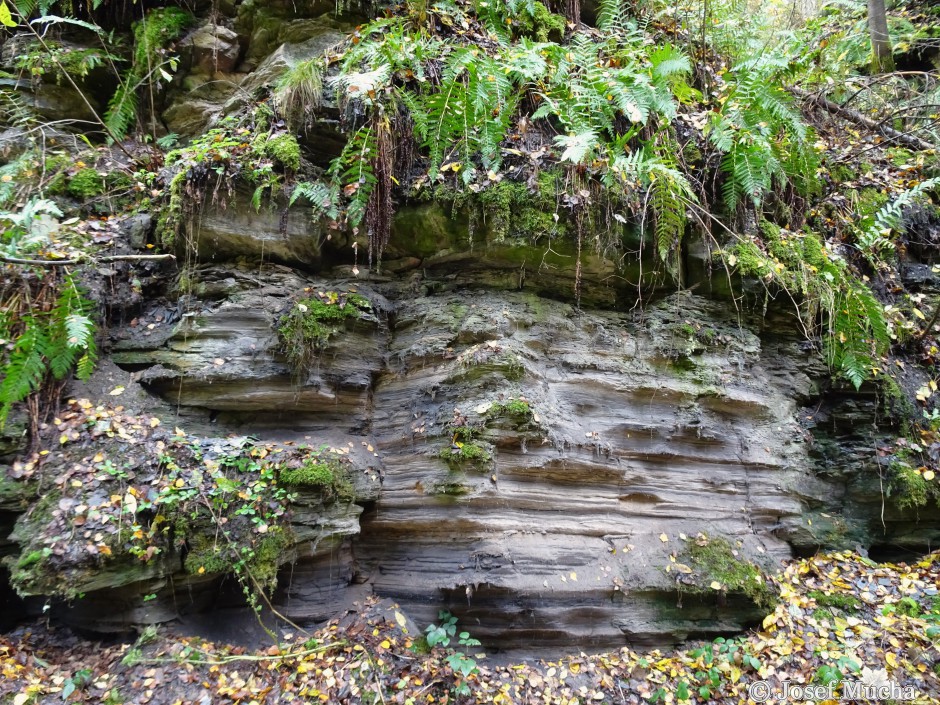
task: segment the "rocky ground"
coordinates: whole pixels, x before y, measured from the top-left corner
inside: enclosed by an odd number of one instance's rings
[[[485,657],[476,646],[459,646],[460,634],[434,648],[396,605],[369,599],[346,616],[313,633],[290,629],[277,642],[248,649],[181,635],[173,626],[143,632],[136,642],[95,642],[44,621],[22,626],[0,639],[0,702],[15,704],[73,702],[167,705],[222,703],[539,703],[567,705],[586,703],[743,703],[754,683],[763,680],[780,693],[784,682],[803,685],[850,681],[912,689],[915,703],[936,703],[940,697],[940,554],[936,553],[915,564],[878,564],[856,553],[822,555],[789,564],[777,579],[782,600],[757,629],[739,637],[688,645],[678,650],[639,652],[628,648],[600,654],[579,653],[557,661],[513,662],[505,657]]]

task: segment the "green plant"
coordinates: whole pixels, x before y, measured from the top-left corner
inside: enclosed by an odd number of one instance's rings
[[[895,455],[889,465],[889,471],[886,495],[894,500],[900,509],[914,509],[927,506],[930,502],[940,506],[940,488],[933,478],[929,479],[924,478],[925,467],[919,468],[911,464],[909,451],[901,449]]]
[[[532,419],[533,415],[533,410],[528,401],[524,399],[510,399],[505,402],[499,402],[492,404],[486,412],[486,416],[494,418],[503,417],[510,417],[519,420],[527,421]]]
[[[803,121],[790,96],[779,84],[778,78],[787,66],[786,61],[766,57],[744,62],[734,67],[726,87],[727,92],[719,98],[723,109],[711,117],[709,137],[713,145],[724,154],[721,166],[726,175],[723,191],[725,206],[732,215],[743,200],[750,202],[758,211],[763,200],[776,184],[792,183],[798,192],[808,195],[817,188],[816,170],[820,161],[813,143],[815,134]]]
[[[71,195],[81,199],[88,199],[100,195],[105,190],[105,181],[103,176],[99,174],[95,168],[89,167],[85,167],[76,172],[68,181],[67,191]]]
[[[90,316],[92,305],[82,294],[73,275],[66,273],[61,276],[47,275],[48,281],[37,283],[37,287],[4,292],[3,304],[0,308],[0,340],[9,341],[0,351],[0,368],[3,378],[0,384],[0,429],[4,426],[13,405],[23,401],[45,388],[50,390],[74,371],[83,380],[90,376],[96,359],[95,326]],[[37,403],[31,406],[30,413],[34,428],[38,422],[39,408]],[[28,235],[16,243],[22,246]]]
[[[439,624],[432,624],[426,627],[426,643],[430,648],[443,647],[449,647],[452,640],[456,639],[458,644],[465,647],[473,647],[482,645],[479,641],[473,638],[466,631],[457,633],[457,618],[447,611],[439,611]],[[471,691],[467,681],[470,677],[479,671],[476,660],[459,650],[451,650],[444,659],[458,677],[457,682],[454,687],[454,693],[458,695],[469,695]]]
[[[807,592],[807,596],[815,600],[818,606],[825,608],[835,608],[848,613],[856,613],[861,609],[862,605],[860,600],[850,595],[842,594],[830,594],[817,590]]]
[[[727,254],[726,261],[744,274],[776,284],[799,303],[801,317],[808,332],[820,334],[830,368],[858,388],[868,378],[877,361],[887,350],[891,342],[883,308],[867,285],[851,274],[845,261],[832,256],[815,234],[789,232],[765,221],[762,225],[763,239],[740,239]],[[820,312],[824,315],[821,327],[817,323]]]
[[[279,79],[274,92],[274,103],[278,110],[290,123],[299,127],[306,127],[315,114],[315,109],[320,105],[323,91],[323,76],[326,67],[322,57],[315,57],[301,62],[289,70]]]
[[[67,700],[75,691],[83,691],[92,683],[94,674],[92,670],[87,668],[78,670],[70,677],[65,680],[62,686],[62,698]]]
[[[176,57],[164,58],[163,53],[167,44],[177,38],[192,21],[192,15],[181,8],[171,7],[151,9],[144,18],[134,25],[134,51],[131,65],[111,99],[104,117],[104,121],[111,134],[118,138],[124,137],[137,117],[139,95],[146,90],[155,91],[162,82],[168,82],[173,76],[166,70],[174,71],[176,67]]]
[[[905,191],[886,204],[873,215],[862,222],[858,239],[858,245],[871,262],[877,262],[886,250],[893,249],[894,245],[892,241],[888,239],[892,231],[901,227],[904,208],[931,191],[940,187],[940,177],[935,177],[921,182],[915,186]]]
[[[370,301],[359,295],[332,291],[325,291],[313,296],[297,300],[286,313],[281,316],[277,324],[278,335],[281,347],[296,374],[300,375],[307,372],[330,337],[338,333],[348,320],[359,318],[363,313],[371,309]]]
[[[329,498],[336,498],[342,501],[351,502],[355,497],[355,489],[349,477],[348,471],[343,465],[339,458],[329,453],[325,446],[310,454],[302,463],[295,467],[285,467],[281,469],[278,480],[280,484],[293,488],[317,488]]]
[[[285,178],[285,174],[298,170],[301,162],[300,148],[294,136],[277,127],[272,113],[266,105],[258,104],[249,114],[238,117],[228,116],[220,121],[218,125],[190,142],[186,147],[173,150],[166,155],[166,165],[173,169],[167,185],[168,201],[157,227],[164,245],[171,245],[201,207],[209,189],[232,196],[239,181],[255,187],[250,200],[252,207],[259,211],[264,193],[273,193]]]
[[[705,592],[715,589],[715,583],[721,591],[741,592],[763,608],[771,608],[776,602],[776,593],[762,572],[756,565],[738,557],[736,551],[726,539],[702,534],[688,542],[685,551],[690,565],[699,577],[700,591]]]
[[[913,618],[920,618],[924,616],[920,606],[917,601],[910,597],[903,597],[896,602],[885,605],[880,612],[884,615],[894,614]]]

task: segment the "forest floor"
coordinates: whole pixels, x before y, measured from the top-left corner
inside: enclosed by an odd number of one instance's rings
[[[254,650],[174,635],[170,627],[145,633],[134,643],[96,642],[44,621],[25,625],[0,638],[0,703],[17,705],[70,702],[165,705],[224,703],[509,703],[581,704],[592,703],[756,703],[764,692],[792,703],[803,697],[797,686],[824,686],[838,700],[852,681],[874,688],[875,700],[922,703],[940,703],[940,551],[914,564],[879,564],[852,552],[822,555],[790,563],[776,579],[781,601],[758,628],[740,637],[693,644],[678,649],[641,652],[628,648],[602,654],[566,656],[563,660],[493,664],[473,647],[429,648],[423,636],[408,632],[406,617],[385,602],[368,602],[356,613],[310,634],[286,635],[282,644]]]

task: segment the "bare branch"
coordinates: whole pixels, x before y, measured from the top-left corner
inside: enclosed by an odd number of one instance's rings
[[[84,262],[97,263],[119,261],[155,261],[176,260],[175,254],[160,254],[158,255],[113,255],[97,257],[85,256],[71,259],[51,260],[25,259],[12,257],[0,256],[0,261],[13,264],[18,264],[42,266],[58,266],[75,265]]]

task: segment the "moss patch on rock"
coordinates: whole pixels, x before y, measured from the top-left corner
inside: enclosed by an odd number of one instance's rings
[[[355,500],[355,489],[351,481],[347,470],[341,463],[338,458],[331,457],[322,449],[316,453],[312,454],[296,467],[287,467],[281,470],[278,481],[283,486],[300,489],[311,489],[320,491],[328,498],[334,498],[340,501],[349,502]]]
[[[347,320],[359,318],[363,312],[371,310],[371,303],[364,297],[359,295],[332,291],[325,291],[296,301],[286,313],[279,318],[277,330],[281,348],[296,373],[301,375],[308,370],[315,360],[317,355],[330,338],[338,332]]]
[[[761,608],[769,609],[777,602],[777,593],[758,566],[739,557],[736,550],[727,539],[700,534],[695,538],[690,540],[684,553],[689,565],[693,569],[697,588],[701,592],[735,592],[743,594]]]

